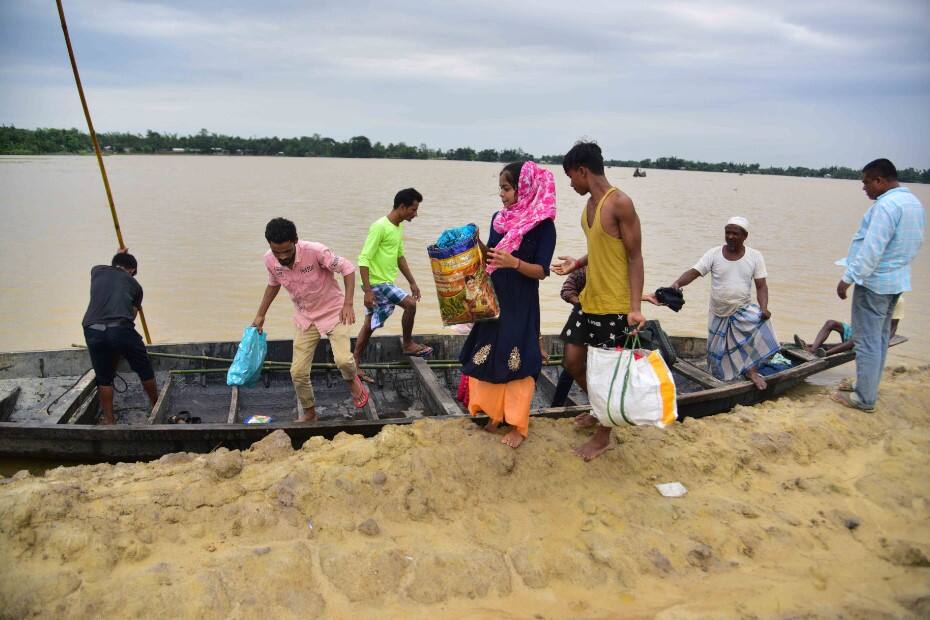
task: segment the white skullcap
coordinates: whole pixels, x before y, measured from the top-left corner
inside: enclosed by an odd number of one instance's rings
[[[743,217],[738,216],[734,216],[727,221],[727,225],[735,225],[740,227],[748,233],[749,231],[749,224],[747,219]]]

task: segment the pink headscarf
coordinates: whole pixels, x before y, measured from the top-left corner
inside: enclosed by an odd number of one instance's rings
[[[501,210],[495,219],[493,226],[496,231],[505,234],[495,248],[512,253],[519,249],[525,234],[531,230],[542,221],[549,219],[554,221],[556,214],[556,201],[554,175],[531,161],[523,163],[518,184],[517,201],[512,205]],[[488,264],[486,270],[489,274],[495,269]]]

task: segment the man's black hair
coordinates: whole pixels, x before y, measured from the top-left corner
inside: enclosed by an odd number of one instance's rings
[[[562,162],[563,168],[566,173],[576,170],[583,166],[595,174],[600,175],[604,175],[604,163],[601,148],[594,142],[590,142],[578,141],[565,155]]]
[[[517,190],[519,189],[519,180],[522,169],[525,162],[514,162],[505,166],[502,170],[500,174],[505,176],[513,188]]]
[[[897,180],[897,171],[893,163],[889,159],[881,158],[870,162],[863,168],[862,173],[874,177],[878,177],[890,180]]]
[[[137,261],[135,257],[128,253],[116,253],[112,259],[111,266],[124,268],[128,270],[137,270]]]
[[[416,202],[422,202],[423,198],[421,194],[414,188],[408,188],[401,190],[395,195],[393,207],[395,209],[401,206],[409,206]]]
[[[272,219],[266,226],[265,233],[266,240],[270,243],[284,243],[288,241],[297,241],[297,233],[295,224],[289,220],[280,217]]]

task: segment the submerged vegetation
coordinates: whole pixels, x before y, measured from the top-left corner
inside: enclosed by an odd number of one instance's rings
[[[535,157],[519,148],[476,150],[467,146],[446,150],[429,148],[425,143],[414,147],[403,142],[384,144],[378,141],[373,143],[365,136],[356,136],[342,142],[316,134],[294,138],[264,137],[247,138],[218,134],[202,129],[198,134],[185,136],[148,130],[145,134],[114,132],[97,134],[101,147],[109,153],[250,155],[257,156],[322,157],[412,159],[441,159],[463,161],[506,162],[529,159],[551,164],[561,164],[561,155]],[[655,159],[631,160],[607,160],[608,166],[635,167],[646,169],[686,170],[751,174],[860,179],[860,170],[842,166],[811,168],[800,166],[762,168],[759,163],[693,161],[675,157],[660,157]],[[23,129],[10,126],[0,126],[0,155],[76,154],[92,152],[92,145],[89,135],[76,129]],[[930,169],[905,168],[898,171],[900,181],[930,183]]]

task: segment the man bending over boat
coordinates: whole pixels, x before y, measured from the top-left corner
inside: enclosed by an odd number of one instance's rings
[[[367,237],[358,259],[359,268],[366,309],[366,317],[358,334],[354,354],[357,366],[360,362],[373,331],[383,326],[396,307],[400,306],[403,310],[402,323],[402,348],[405,355],[428,357],[432,352],[432,348],[413,341],[412,334],[417,304],[422,296],[405,258],[403,240],[403,222],[411,222],[416,216],[423,197],[414,187],[400,190],[395,196],[392,210],[385,216],[377,220],[370,226]],[[412,289],[410,294],[394,284],[398,271],[402,272]],[[363,380],[370,381],[369,377],[362,375]]]
[[[741,217],[732,217],[725,226],[725,244],[708,250],[694,267],[682,274],[670,287],[680,289],[708,273],[712,275],[707,348],[707,361],[712,374],[719,379],[729,381],[745,375],[760,391],[768,386],[757,369],[760,364],[780,350],[780,346],[770,321],[771,313],[768,309],[767,273],[763,257],[760,252],[745,245],[749,226],[748,219]],[[758,304],[751,303],[751,290],[754,282]],[[654,293],[643,298],[658,305]]]
[[[113,401],[113,383],[119,359],[124,357],[139,378],[152,406],[157,402],[157,391],[154,372],[141,337],[134,327],[134,320],[141,307],[143,289],[135,279],[137,271],[137,260],[124,248],[113,257],[110,266],[99,265],[92,268],[91,275],[90,301],[82,322],[86,342],[94,371],[103,418],[102,423],[108,425],[115,424]]]
[[[350,346],[350,326],[355,323],[353,300],[355,266],[322,244],[298,239],[295,223],[283,218],[276,218],[267,223],[265,233],[270,249],[264,256],[264,263],[268,273],[268,282],[256,316],[252,324],[261,332],[267,311],[283,285],[288,292],[295,307],[294,322],[296,327],[290,373],[302,410],[297,422],[313,422],[316,418],[315,399],[310,377],[312,362],[317,345],[324,334],[328,337],[336,364],[351,393],[355,408],[362,408],[367,404],[369,396],[367,389],[359,381]],[[335,272],[343,276],[344,292],[340,290],[335,278]]]

